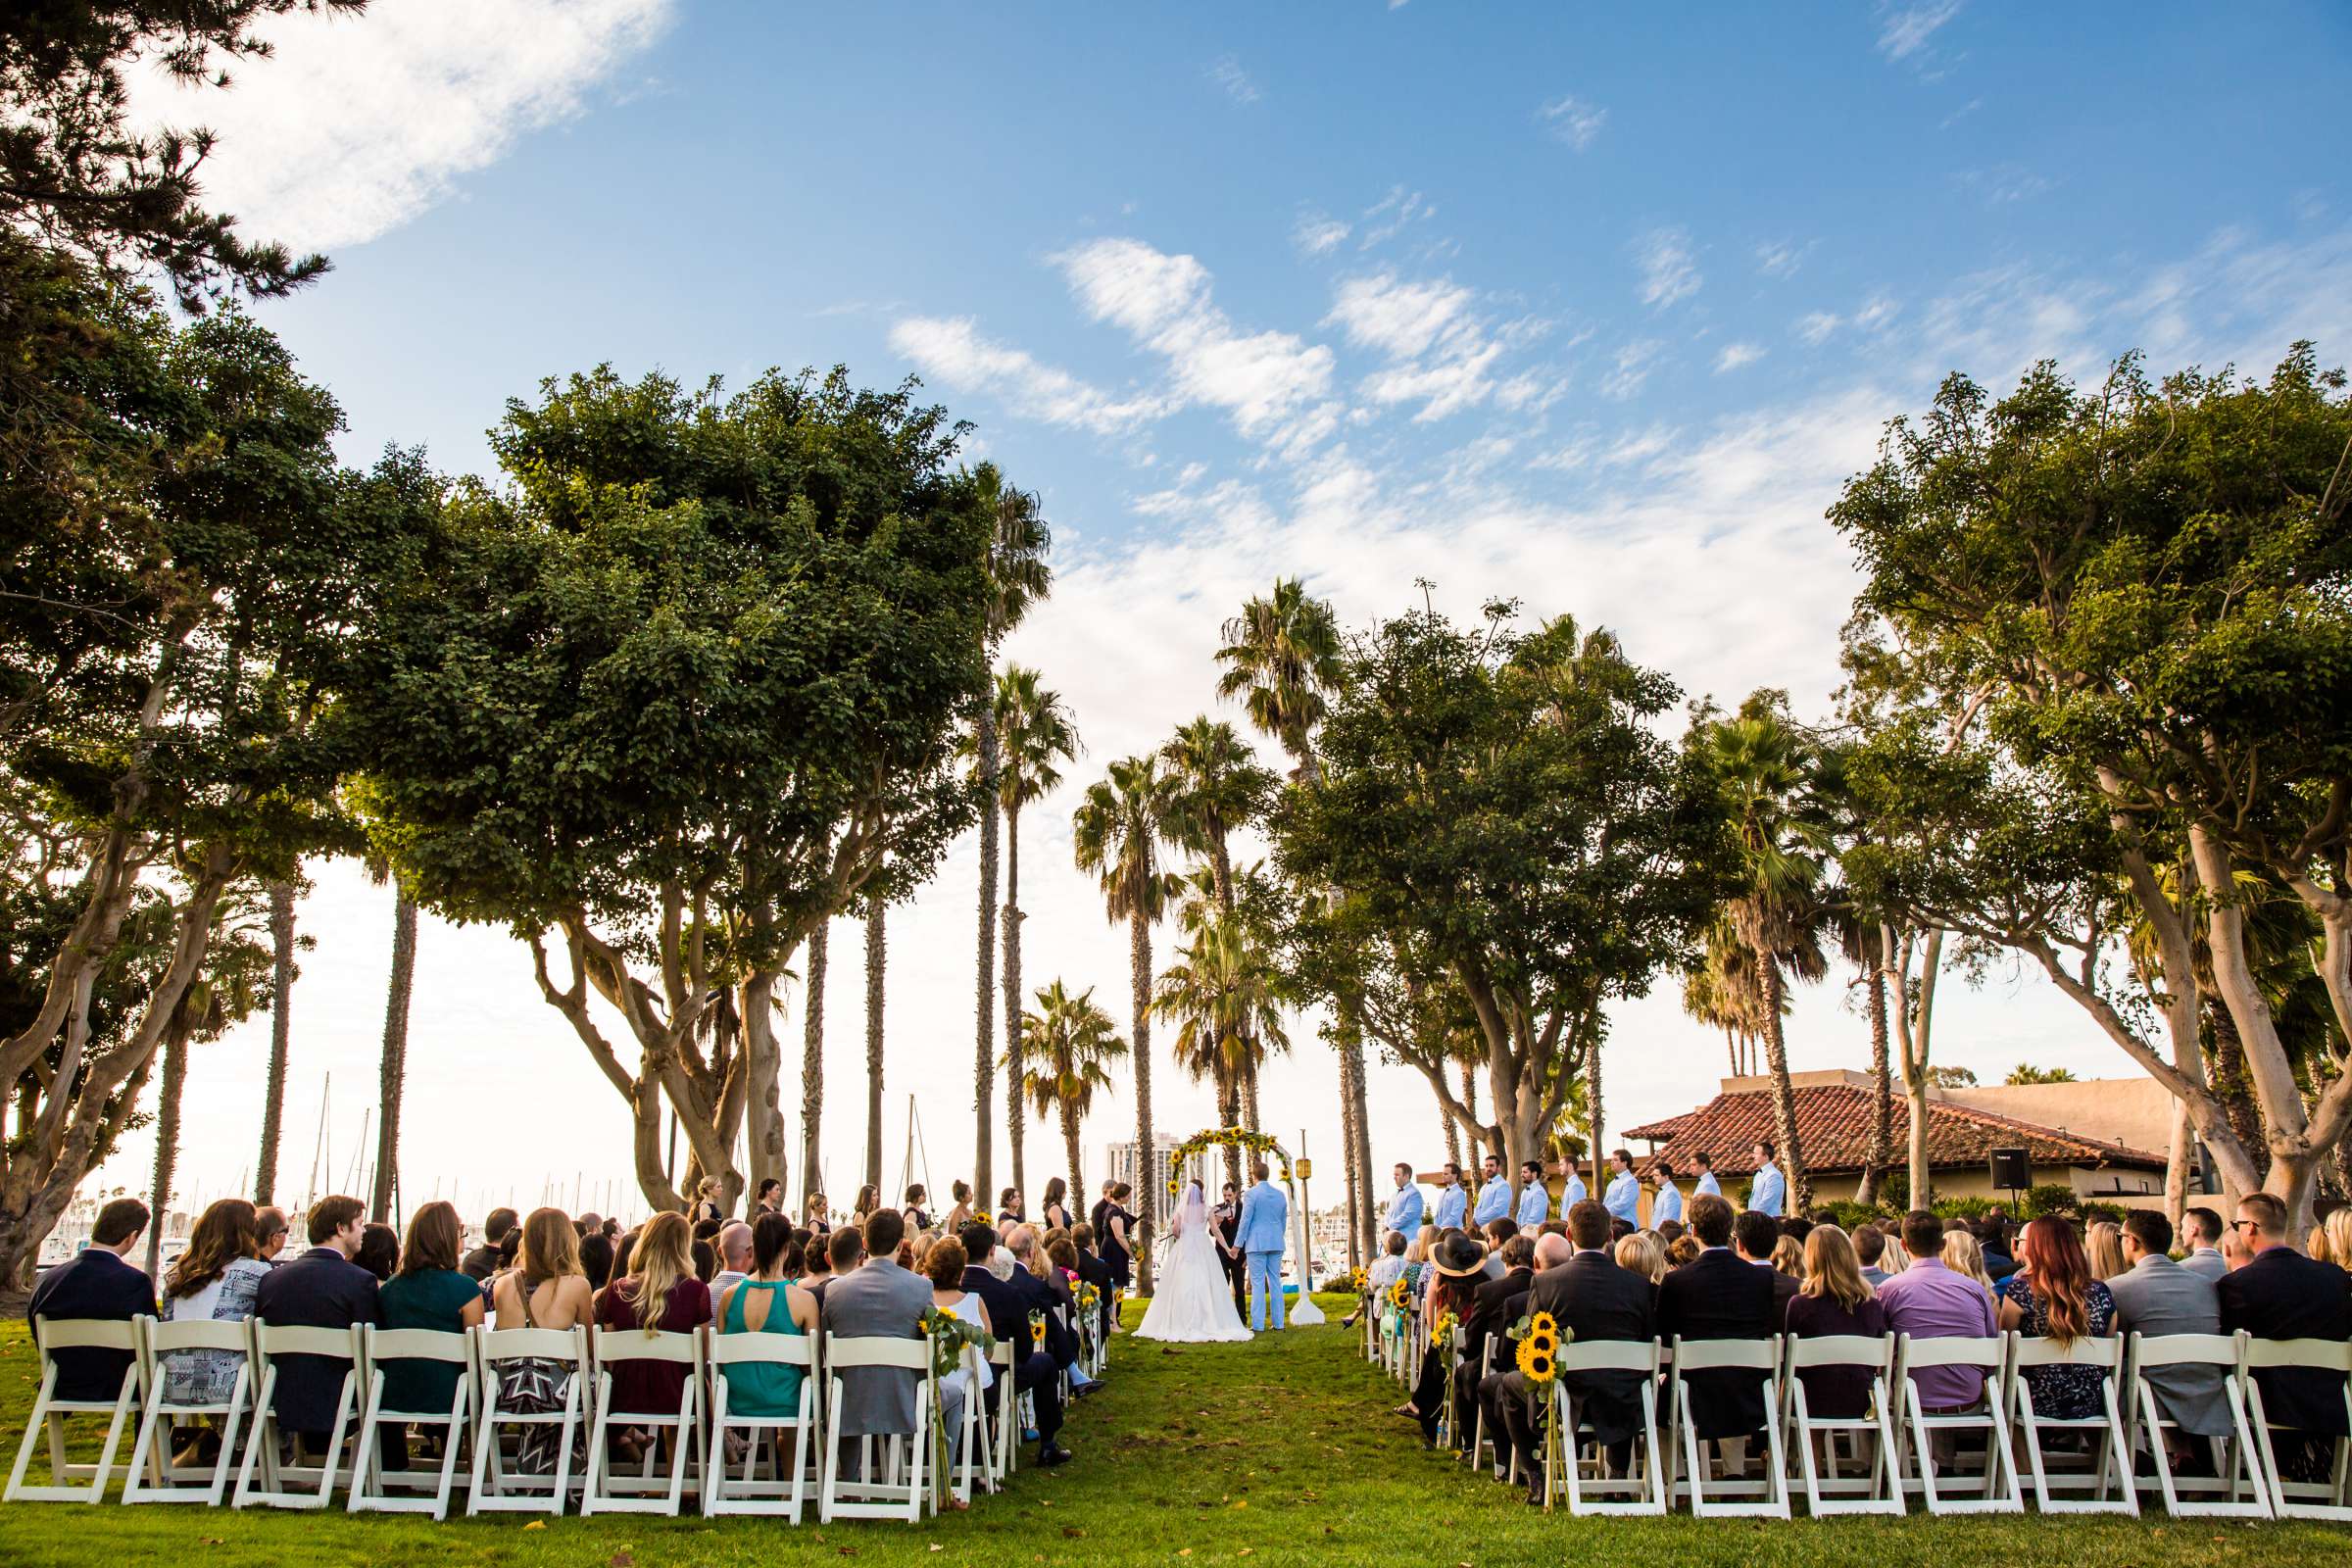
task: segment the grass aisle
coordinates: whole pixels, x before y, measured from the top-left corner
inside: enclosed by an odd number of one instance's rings
[[[1237,1346],[1179,1348],[1117,1341],[1108,1392],[1080,1404],[1067,1436],[1078,1460],[1055,1475],[1022,1469],[1007,1494],[926,1527],[751,1520],[563,1518],[533,1529],[516,1516],[466,1522],[157,1506],[0,1505],[0,1563],[18,1566],[165,1562],[218,1568],[365,1563],[563,1564],[609,1568],[866,1561],[879,1564],[1182,1563],[1393,1565],[1407,1568],[1671,1564],[1675,1568],[1782,1563],[1809,1568],[1933,1560],[1939,1568],[2046,1563],[2078,1568],[2177,1563],[2260,1565],[2347,1560],[2352,1533],[2315,1526],[2112,1520],[1737,1522],[1570,1520],[1526,1509],[1510,1492],[1422,1449],[1410,1426],[1385,1413],[1399,1395],[1359,1357],[1335,1324]],[[30,1350],[21,1324],[0,1331],[0,1409],[11,1462],[30,1395]]]

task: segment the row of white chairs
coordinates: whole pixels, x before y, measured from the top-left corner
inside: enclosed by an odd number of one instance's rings
[[[455,1492],[466,1492],[466,1511],[562,1511],[575,1494],[581,1512],[677,1512],[691,1494],[706,1514],[777,1514],[798,1522],[812,1498],[823,1521],[847,1517],[921,1518],[941,1483],[962,1497],[999,1488],[1011,1471],[1019,1431],[1018,1399],[1005,1382],[993,1422],[982,1411],[979,1350],[965,1348],[966,1399],[943,1476],[933,1454],[932,1414],[940,1396],[928,1340],[764,1333],[656,1333],[597,1328],[439,1331],[304,1328],[248,1319],[169,1321],[143,1316],[128,1320],[36,1319],[42,1375],[3,1500],[103,1501],[125,1428],[136,1430],[120,1494],[122,1504],[187,1502],[325,1509],[342,1481],[348,1509],[448,1513]],[[321,1357],[346,1366],[323,1457],[313,1464],[287,1445],[272,1408],[282,1355]],[[916,1374],[916,1433],[826,1442],[846,1369],[897,1369]],[[803,1369],[798,1411],[787,1419],[729,1408],[730,1370],[749,1362]],[[229,1393],[216,1402],[172,1402],[166,1397],[166,1357],[187,1351],[230,1352],[240,1357]],[[130,1361],[112,1400],[60,1398],[55,1351],[69,1348],[124,1351]],[[613,1369],[647,1360],[686,1370],[678,1408],[650,1415],[612,1409]],[[385,1403],[386,1369],[401,1362],[434,1362],[455,1368],[454,1394],[447,1408],[400,1410]],[[504,1373],[524,1358],[550,1362],[564,1382],[563,1407],[549,1412],[501,1408]],[[396,1427],[440,1431],[438,1465],[402,1471],[382,1464],[381,1438]],[[507,1462],[500,1437],[528,1426],[556,1429],[554,1471],[520,1474]],[[172,1450],[179,1429],[203,1422],[219,1439],[219,1458],[209,1465],[176,1463]],[[96,1461],[69,1461],[67,1419],[75,1415],[107,1418]],[[652,1429],[656,1436],[634,1472],[614,1463],[613,1435],[625,1428]],[[48,1484],[27,1483],[27,1471],[43,1438],[48,1446]],[[1009,1378],[1012,1347],[1001,1342],[992,1360],[999,1378]],[[574,1475],[573,1446],[586,1434],[585,1465]],[[845,1468],[843,1447],[855,1440],[857,1464]]]
[[[1574,1512],[1660,1514],[1684,1500],[1695,1516],[1790,1515],[1792,1489],[1801,1486],[1808,1514],[1903,1513],[1914,1495],[1935,1515],[2023,1511],[2027,1482],[2040,1512],[2139,1512],[2141,1491],[2153,1491],[2169,1515],[2352,1520],[2352,1441],[2338,1439],[2325,1479],[2297,1480],[2282,1463],[2281,1434],[2265,1413],[2257,1371],[2286,1367],[2341,1377],[2352,1373],[2352,1344],[2320,1340],[2260,1341],[2243,1334],[2083,1338],[2067,1345],[2012,1333],[1983,1338],[1832,1337],[1726,1341],[1567,1342],[1559,1346],[1553,1414],[1561,1432],[1581,1434],[1562,1476],[1547,1479]],[[1761,1379],[1768,1413],[1761,1474],[1711,1482],[1691,1416],[1686,1373],[1735,1368]],[[1569,1373],[1620,1370],[1642,1374],[1642,1423],[1630,1474],[1610,1477],[1565,1389]],[[2213,1475],[2182,1474],[2170,1457],[2180,1435],[2147,1374],[2175,1367],[2209,1367],[2218,1374],[2231,1431],[2209,1442]],[[1409,1386],[1429,1350],[1414,1315],[1366,1310],[1365,1354]],[[2099,1376],[2101,1408],[2084,1418],[2059,1418],[2034,1409],[2032,1369],[2058,1365],[2085,1366]],[[1810,1411],[1800,1372],[1831,1366],[1868,1372],[1872,1396],[1862,1417],[1823,1417]],[[1965,1409],[1937,1410],[1923,1405],[1914,1373],[1964,1366],[1982,1373],[1984,1394]],[[1939,1474],[1938,1454],[1963,1434],[1984,1447],[1984,1466],[1974,1477]],[[1474,1423],[1469,1456],[1477,1464],[1500,1435],[1487,1433],[1483,1410],[1455,1416]],[[1493,1371],[1498,1340],[1488,1339],[1482,1372]],[[2344,1395],[2345,1424],[2352,1427],[2352,1382]],[[2135,1472],[2139,1452],[2149,1455],[2149,1474]],[[2056,1452],[2046,1440],[2062,1433],[2067,1441]]]

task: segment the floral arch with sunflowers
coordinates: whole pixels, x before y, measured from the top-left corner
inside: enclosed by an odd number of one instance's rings
[[[1311,1299],[1312,1264],[1307,1216],[1296,1186],[1293,1158],[1274,1137],[1239,1125],[1201,1130],[1175,1147],[1169,1153],[1167,1195],[1172,1200],[1182,1192],[1183,1170],[1190,1161],[1213,1148],[1229,1146],[1268,1161],[1276,1171],[1291,1202],[1292,1246],[1300,1268],[1296,1299],[1286,1320],[1295,1324],[1319,1324],[1325,1319]]]

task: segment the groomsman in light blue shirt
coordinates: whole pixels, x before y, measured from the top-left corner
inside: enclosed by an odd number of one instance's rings
[[[1782,1216],[1786,1200],[1786,1178],[1774,1162],[1776,1152],[1770,1141],[1759,1141],[1751,1151],[1757,1163],[1746,1207],[1777,1219]]]
[[[1500,1159],[1491,1153],[1485,1157],[1482,1178],[1473,1216],[1476,1225],[1481,1231],[1493,1220],[1511,1216],[1511,1196],[1508,1182],[1502,1179]]]
[[[1694,1187],[1693,1196],[1721,1196],[1720,1185],[1713,1171],[1711,1155],[1703,1152],[1693,1154],[1693,1162],[1698,1172]]]
[[[1459,1164],[1449,1160],[1444,1168],[1444,1181],[1436,1203],[1434,1223],[1441,1230],[1462,1227],[1468,1211],[1468,1194],[1461,1181]]]
[[[1564,1185],[1560,1207],[1560,1212],[1564,1219],[1569,1209],[1576,1203],[1587,1200],[1589,1193],[1576,1164],[1572,1159],[1564,1163]]]
[[[1639,1228],[1640,1180],[1634,1173],[1631,1152],[1620,1148],[1609,1155],[1610,1176],[1603,1201],[1604,1208],[1614,1217]]]
[[[1669,1160],[1659,1159],[1655,1166],[1657,1189],[1651,1207],[1651,1225],[1653,1229],[1669,1220],[1680,1221],[1684,1218],[1684,1199],[1674,1182],[1675,1168]]]
[[[1403,1234],[1409,1244],[1415,1238],[1423,1220],[1425,1201],[1423,1195],[1412,1179],[1412,1166],[1399,1162],[1393,1168],[1397,1190],[1390,1200],[1382,1225],[1383,1233],[1394,1231]]]
[[[1522,1189],[1515,1217],[1520,1232],[1532,1234],[1547,1221],[1549,1214],[1549,1196],[1544,1177],[1541,1162],[1527,1160],[1521,1167]]]

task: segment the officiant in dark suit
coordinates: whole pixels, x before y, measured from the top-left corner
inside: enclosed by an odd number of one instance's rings
[[[1220,1262],[1232,1291],[1237,1312],[1246,1318],[1248,1313],[1246,1264],[1237,1244],[1241,1210],[1240,1193],[1234,1183],[1228,1182],[1222,1189],[1222,1200],[1211,1211],[1219,1250]]]

